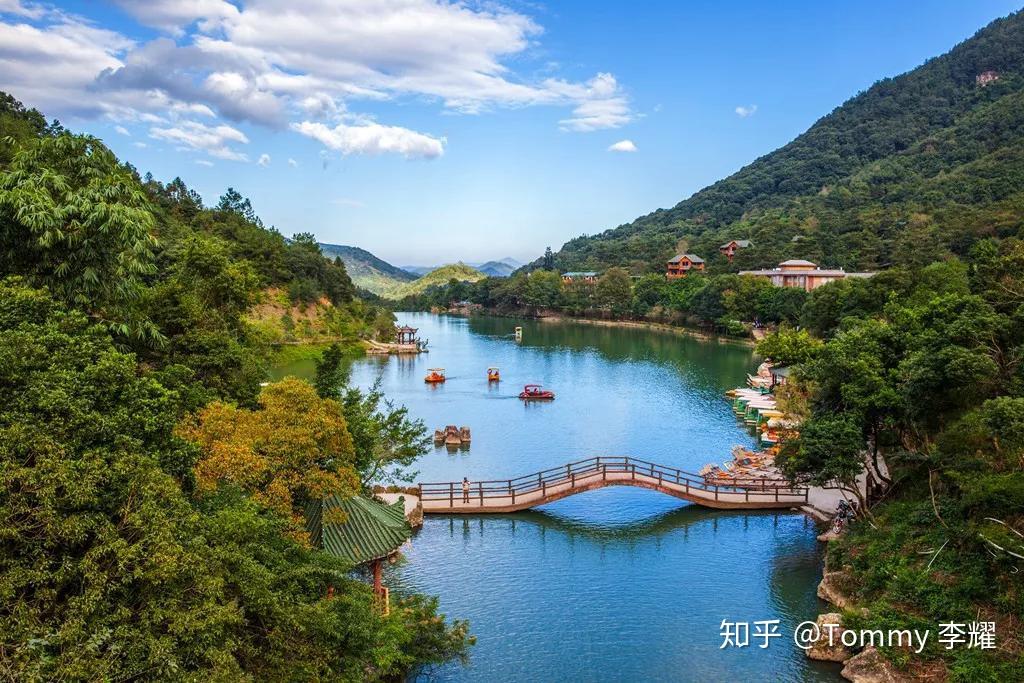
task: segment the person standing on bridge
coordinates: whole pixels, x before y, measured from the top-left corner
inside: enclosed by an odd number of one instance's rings
[[[468,478],[464,477],[462,484],[463,500],[464,503],[469,503],[470,483]]]

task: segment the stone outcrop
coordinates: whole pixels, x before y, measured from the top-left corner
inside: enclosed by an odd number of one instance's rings
[[[846,661],[841,673],[844,678],[855,683],[901,683],[912,679],[901,673],[873,647],[867,647],[860,653]]]
[[[842,586],[849,580],[849,576],[843,571],[825,572],[823,577],[817,588],[817,596],[822,599],[842,609],[846,609],[852,605],[852,601],[843,591]]]
[[[850,658],[853,654],[852,650],[844,646],[841,641],[843,616],[838,613],[826,613],[818,616],[817,623],[820,634],[818,640],[805,652],[808,658],[821,661],[842,662]],[[839,628],[830,629],[828,625],[835,625]],[[831,629],[831,641],[829,635]]]

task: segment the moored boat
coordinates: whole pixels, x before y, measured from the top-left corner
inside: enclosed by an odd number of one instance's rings
[[[553,391],[543,389],[542,385],[532,384],[524,385],[524,389],[519,395],[519,399],[530,400],[552,400],[556,397]]]

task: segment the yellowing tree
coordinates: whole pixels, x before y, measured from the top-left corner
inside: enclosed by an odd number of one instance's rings
[[[312,386],[295,378],[287,378],[262,389],[258,410],[249,410],[221,402],[211,403],[185,421],[178,429],[181,436],[198,444],[203,454],[195,469],[198,492],[204,496],[224,485],[234,485],[249,493],[255,500],[291,520],[293,537],[307,543],[303,514],[305,504],[330,494],[353,495],[359,488],[359,479],[354,467],[354,448],[340,405],[334,400],[320,398]]]

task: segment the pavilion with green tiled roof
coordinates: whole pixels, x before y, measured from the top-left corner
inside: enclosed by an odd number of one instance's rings
[[[398,548],[411,537],[412,529],[405,516],[403,499],[391,505],[360,495],[347,498],[332,495],[319,502],[315,502],[307,506],[306,527],[313,545],[356,566],[371,563],[373,572],[375,593],[381,594],[383,590],[381,583],[381,563],[397,552]],[[330,517],[334,509],[344,513],[344,522],[323,522],[325,516]]]

